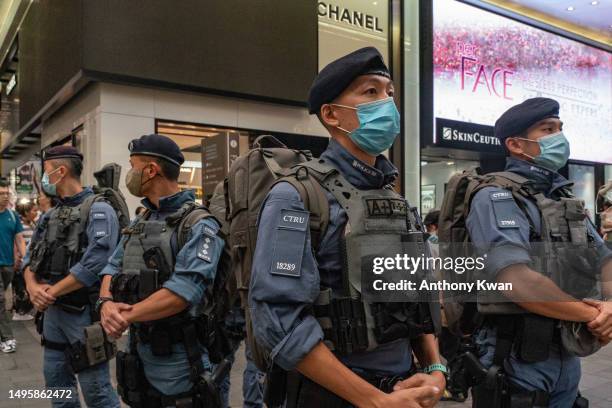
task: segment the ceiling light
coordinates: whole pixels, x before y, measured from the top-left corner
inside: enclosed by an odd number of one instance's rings
[[[427,161],[421,161],[421,166],[425,166],[429,163]]]
[[[590,4],[593,6],[598,5],[599,3],[599,1],[592,1]]]
[[[448,162],[445,163],[450,166],[456,164],[452,161],[448,161]]]
[[[573,11],[576,9],[572,6],[570,6],[565,10],[569,11]]]

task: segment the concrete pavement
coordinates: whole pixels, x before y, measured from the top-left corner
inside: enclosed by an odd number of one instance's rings
[[[10,354],[0,354],[0,408],[13,408],[17,407],[30,408],[51,406],[47,400],[23,400],[9,399],[9,390],[26,389],[43,389],[44,381],[42,373],[42,349],[32,321],[26,322],[12,322],[18,344],[17,352]],[[583,371],[580,388],[583,393],[590,401],[590,408],[607,408],[612,407],[612,347],[605,347],[593,356],[583,359]],[[241,347],[236,357],[236,361],[231,372],[231,381],[230,402],[232,407],[242,407],[242,375],[245,365],[244,351]],[[447,408],[465,408],[470,406],[469,401],[465,403],[443,402],[437,406]],[[113,376],[115,371],[113,361],[111,369]]]

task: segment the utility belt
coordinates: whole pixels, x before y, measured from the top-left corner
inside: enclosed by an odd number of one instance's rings
[[[332,289],[326,288],[321,291],[313,307],[313,312],[323,330],[325,343],[333,351],[344,355],[367,350],[369,346],[367,325],[364,304],[361,300],[348,297],[332,298]],[[370,307],[374,323],[373,334],[378,344],[385,344],[401,338],[415,338],[424,334],[433,332],[433,327],[426,304],[388,302],[390,303],[371,303]]]
[[[231,369],[231,363],[226,358],[215,368],[214,372],[204,371],[193,381],[195,385],[189,392],[173,395],[165,395],[156,390],[148,381],[144,372],[143,362],[134,350],[129,353],[121,351],[117,353],[116,365],[117,391],[124,403],[134,408],[160,408],[170,406],[181,408],[219,408],[223,406],[220,390],[220,385]]]
[[[466,385],[472,388],[473,408],[541,408],[548,407],[550,399],[550,394],[542,390],[528,391],[512,383],[504,371],[504,362],[510,355],[514,351],[519,359],[527,363],[533,363],[547,360],[550,355],[550,349],[553,344],[560,344],[561,338],[558,321],[546,317],[532,314],[506,315],[486,316],[483,323],[485,327],[494,327],[496,331],[496,344],[492,366],[486,369],[472,350],[462,353],[460,366],[464,372]],[[572,407],[577,408],[588,408],[588,401],[579,395]]]
[[[139,274],[121,273],[116,274],[111,278],[110,290],[115,301],[132,305],[137,303],[145,299],[162,287],[163,281],[160,281],[160,272],[156,269],[141,269]]]
[[[78,341],[74,343],[67,343],[50,341],[43,336],[44,314],[38,312],[35,319],[37,332],[41,335],[41,345],[46,348],[53,350],[64,352],[74,373],[78,373],[86,369],[111,360],[117,354],[117,348],[115,340],[107,337],[100,323],[95,323],[84,328],[84,342]]]
[[[190,342],[192,347],[196,348],[201,344],[206,346],[209,342],[207,331],[200,319],[196,319],[185,316],[178,316],[149,323],[142,323],[132,326],[132,334],[134,334],[139,342],[150,345],[153,355],[160,357],[172,354],[172,347],[174,344]],[[211,332],[210,337],[215,336]]]
[[[516,315],[501,315],[485,316],[484,321],[484,327],[492,327],[496,329],[497,342],[494,359],[496,364],[503,366],[503,362],[510,354],[514,350],[518,358],[522,361],[528,363],[532,363],[544,361],[548,359],[550,355],[550,349],[552,345],[561,345],[561,337],[559,325],[557,320],[534,314],[520,314]]]
[[[352,407],[352,404],[296,371],[287,372],[277,366],[273,366],[273,368],[267,373],[264,394],[264,401],[268,407],[305,408],[310,407],[343,408]],[[359,371],[354,370],[354,372],[366,381],[382,391],[386,393],[392,393],[394,384],[407,378],[409,374],[404,375],[388,376],[375,375]]]

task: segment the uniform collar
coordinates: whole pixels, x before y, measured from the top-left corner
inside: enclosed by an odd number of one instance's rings
[[[333,139],[331,139],[327,148],[320,156],[328,161],[354,186],[360,189],[379,189],[392,182],[398,177],[398,170],[384,155],[378,155],[376,159],[375,166],[373,167],[356,158],[341,145]]]
[[[563,187],[571,187],[573,183],[557,172],[549,170],[530,162],[516,158],[508,157],[506,161],[506,171],[510,171],[516,173],[525,177],[532,182],[532,185],[537,191],[542,192],[547,196],[551,196],[553,192]]]
[[[62,198],[58,196],[57,198],[61,206],[62,205],[71,206],[75,206],[81,204],[86,197],[94,193],[92,187],[84,187],[81,192],[69,197]]]
[[[169,196],[161,197],[159,201],[159,208],[156,208],[151,201],[147,198],[142,199],[141,202],[144,207],[151,211],[175,211],[181,208],[181,206],[187,202],[191,201],[195,201],[195,194],[193,190],[184,190]]]

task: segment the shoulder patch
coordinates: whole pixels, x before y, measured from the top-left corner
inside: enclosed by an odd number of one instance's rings
[[[493,201],[499,201],[513,199],[511,192],[507,191],[497,191],[493,192],[490,192],[490,199]]]
[[[107,217],[106,213],[102,212],[92,212],[93,225],[94,237],[96,238],[100,238],[104,237],[108,234],[108,230],[109,226],[108,227]]]
[[[273,252],[270,273],[275,275],[279,275],[297,277],[301,276],[301,267],[309,222],[309,212],[305,211],[286,209],[282,209],[275,232],[276,236],[273,248]]]
[[[202,231],[202,235],[200,239],[200,243],[198,244],[197,257],[202,260],[211,264],[212,260],[212,255],[214,254],[216,242],[215,237],[217,233],[214,229],[204,224]]]
[[[488,193],[493,206],[493,209],[497,223],[497,227],[501,229],[512,228],[519,228],[520,226],[515,213],[516,209],[518,208],[514,200],[511,192],[507,191],[495,191]]]
[[[305,231],[308,226],[309,216],[309,212],[296,210],[282,209],[278,227],[281,228],[293,229],[301,231]]]

